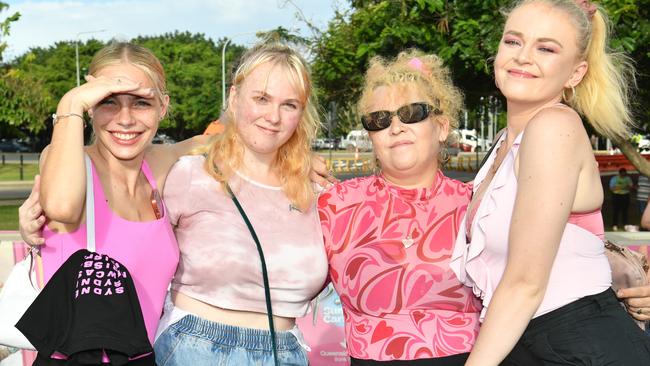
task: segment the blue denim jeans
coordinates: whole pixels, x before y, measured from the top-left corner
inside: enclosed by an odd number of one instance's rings
[[[187,315],[177,322],[171,325],[159,336],[154,345],[157,366],[206,366],[210,365],[229,366],[242,366],[249,365],[274,366],[270,332],[265,330],[238,327],[209,321],[193,315]],[[288,331],[276,332],[276,341],[279,365],[285,366],[304,366],[308,365],[306,354],[294,335]]]

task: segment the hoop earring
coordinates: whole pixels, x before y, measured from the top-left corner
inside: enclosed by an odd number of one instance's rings
[[[562,98],[566,103],[570,103],[574,102],[577,97],[577,93],[574,86],[572,84],[571,87],[571,95],[568,99],[565,93],[567,89],[568,88],[564,88],[562,94]]]
[[[449,151],[446,144],[447,143],[441,142],[441,147],[438,158],[441,165],[442,166],[443,166],[449,161],[450,157]]]
[[[577,93],[574,86],[572,84],[571,88],[572,92],[571,99],[574,103],[577,97]]]
[[[379,175],[381,172],[381,165],[379,160],[375,154],[374,156],[374,160],[372,168],[372,174],[375,175]]]

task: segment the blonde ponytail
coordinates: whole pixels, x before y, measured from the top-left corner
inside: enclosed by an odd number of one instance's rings
[[[631,113],[629,108],[630,90],[635,86],[634,69],[629,57],[621,53],[609,52],[608,42],[610,23],[600,9],[594,15],[591,21],[591,36],[585,51],[585,59],[588,64],[588,70],[582,81],[576,87],[576,97],[569,99],[569,104],[582,114],[599,133],[605,136],[613,138],[627,138],[633,125]]]

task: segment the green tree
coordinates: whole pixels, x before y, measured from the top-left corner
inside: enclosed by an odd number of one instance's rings
[[[256,37],[260,40],[267,40],[285,43],[300,47],[309,45],[310,41],[309,39],[296,34],[290,30],[281,26],[276,28],[269,31],[261,31],[256,33]]]
[[[636,120],[637,128],[647,134],[650,130],[650,109],[646,106],[650,100],[650,76],[648,72],[650,68],[650,0],[603,0],[602,4],[608,11],[614,25],[613,30],[612,47],[618,50],[625,51],[634,61],[637,73],[637,89],[631,100]],[[641,156],[637,150],[636,144],[632,144],[630,140],[617,138],[614,142],[632,163],[643,175],[650,176],[650,163]]]
[[[40,140],[42,145],[51,135],[50,115],[55,111],[59,100],[65,93],[76,85],[75,51],[74,45],[69,42],[58,42],[54,45],[46,48],[33,48],[5,66],[0,87],[0,94],[7,97],[0,104],[0,122],[0,131],[6,132],[8,136],[15,136],[24,137],[28,135]],[[80,65],[82,65],[82,76],[93,54],[105,44],[95,40],[91,40],[79,44]]]
[[[499,11],[503,1],[481,0],[447,1],[443,0],[391,0],[379,1],[351,1],[351,9],[347,12],[337,12],[329,27],[314,44],[315,59],[313,68],[321,99],[325,104],[335,100],[340,107],[341,123],[337,129],[338,134],[346,132],[346,128],[355,126],[356,122],[345,122],[344,115],[355,116],[350,111],[359,95],[364,72],[369,59],[375,55],[392,56],[407,48],[416,47],[424,51],[438,53],[451,68],[457,83],[466,92],[468,104],[476,105],[482,96],[497,95],[487,59],[495,53],[498,41],[501,18]]]
[[[5,40],[4,42],[4,37],[8,36],[9,34],[11,23],[18,20],[20,17],[20,13],[16,12],[0,22],[0,63],[2,60],[2,55],[7,46]],[[5,2],[0,1],[0,14],[9,7]]]
[[[186,32],[177,32],[156,36],[138,37],[131,42],[148,47],[161,61],[166,71],[168,92],[171,98],[172,109],[168,117],[161,122],[160,130],[177,139],[182,139],[202,132],[209,122],[219,117],[221,106],[221,50],[223,39],[216,44],[201,34],[193,34]],[[52,46],[44,48],[33,48],[4,68],[5,79],[0,79],[0,96],[6,96],[5,100],[0,100],[0,130],[4,136],[21,136],[27,133],[36,134],[47,141],[51,133],[51,128],[48,124],[50,114],[54,111],[60,98],[76,85],[75,51],[73,42],[59,42]],[[106,44],[95,39],[79,44],[79,55],[82,77],[87,73],[89,64],[94,54]],[[238,45],[229,45],[225,55],[229,71],[244,49]],[[8,108],[5,117],[1,117],[4,105]]]
[[[0,79],[0,136],[10,136],[25,137],[39,133],[43,128],[42,120],[51,109],[48,109],[48,99],[43,97],[44,92],[41,84],[31,76],[13,70],[4,74]]]
[[[169,118],[165,119],[160,125],[160,130],[178,139],[189,137],[202,132],[209,123],[219,117],[221,108],[221,49],[224,40],[220,40],[217,45],[202,34],[192,34],[188,32],[177,32],[151,37],[140,37],[133,41],[152,50],[160,59],[166,70],[168,87],[172,107]],[[235,45],[230,45],[227,49],[226,59],[227,65],[232,66],[232,62],[242,51],[242,47]]]
[[[314,40],[313,49],[315,56],[313,70],[321,101],[325,106],[333,101],[337,102],[340,122],[335,134],[342,134],[356,125],[355,120],[347,121],[343,119],[356,118],[352,108],[358,98],[364,72],[369,59],[376,55],[390,57],[409,47],[416,47],[424,51],[439,54],[451,69],[456,83],[465,93],[470,116],[476,116],[491,95],[503,99],[495,86],[492,74],[491,58],[495,55],[504,18],[500,11],[510,4],[510,0],[350,0],[351,10],[337,13],[321,36]],[[647,130],[650,119],[650,110],[646,105],[650,98],[650,77],[647,72],[650,68],[650,0],[604,0],[600,2],[612,17],[614,35],[612,47],[627,53],[634,59],[638,73],[638,92],[633,100],[639,127]],[[650,174],[650,167],[626,140],[616,140],[616,144],[644,174]]]

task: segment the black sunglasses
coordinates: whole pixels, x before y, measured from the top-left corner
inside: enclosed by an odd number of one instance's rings
[[[364,128],[368,131],[379,131],[389,127],[393,116],[397,116],[402,123],[409,124],[420,122],[426,119],[429,115],[431,113],[438,115],[442,114],[442,111],[426,103],[420,102],[405,105],[392,112],[388,111],[375,111],[362,116],[361,121]]]

